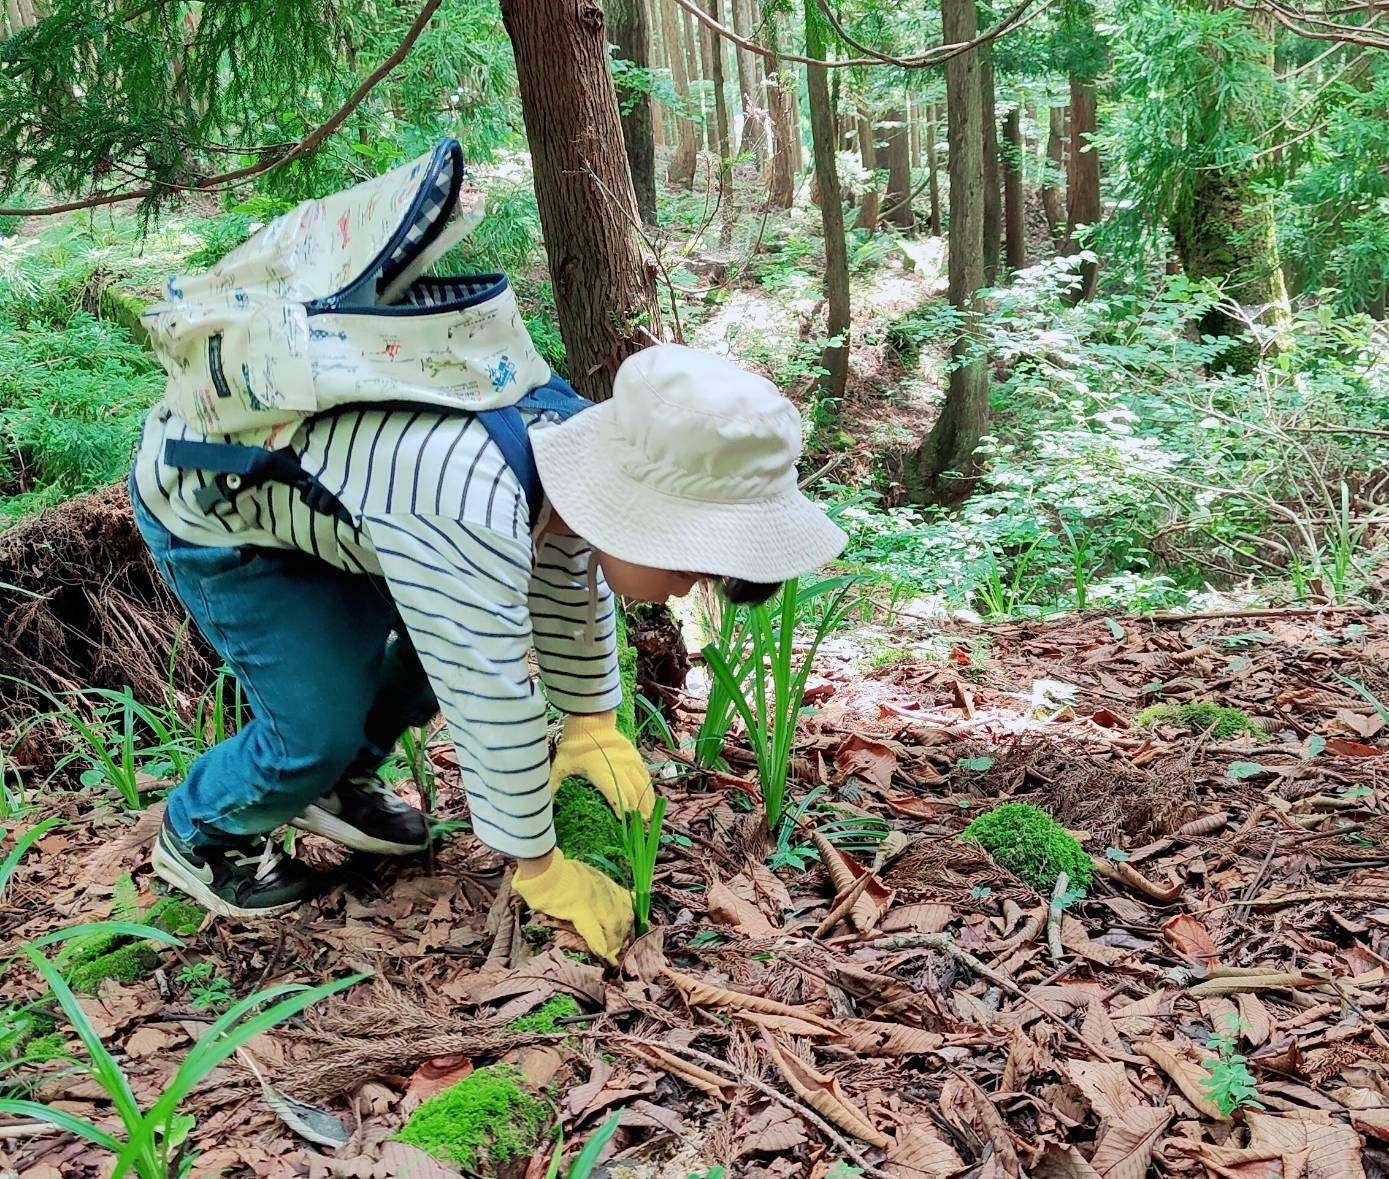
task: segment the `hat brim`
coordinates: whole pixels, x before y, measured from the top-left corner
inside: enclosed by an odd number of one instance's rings
[[[566,524],[594,548],[628,562],[654,568],[775,583],[813,571],[836,558],[848,539],[820,508],[795,490],[753,503],[723,503],[694,500],[653,489],[629,476],[614,458],[622,451],[616,436],[612,402],[605,402],[558,424],[531,430],[532,449],[545,493]]]

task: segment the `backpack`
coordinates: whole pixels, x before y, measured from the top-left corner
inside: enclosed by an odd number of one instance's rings
[[[152,349],[168,373],[164,402],[174,415],[205,436],[222,436],[226,441],[167,441],[165,459],[171,466],[214,474],[196,498],[205,512],[268,480],[290,484],[310,507],[350,520],[340,501],[301,468],[285,443],[308,417],[350,405],[433,407],[476,414],[521,482],[534,516],[539,507],[539,487],[521,410],[545,410],[566,418],[589,404],[552,372],[533,345],[504,274],[422,278],[423,272],[483,220],[485,195],[466,181],[462,149],[456,140],[445,140],[421,158],[343,191],[304,203],[273,220],[203,274],[168,276],[165,299],[141,315]]]

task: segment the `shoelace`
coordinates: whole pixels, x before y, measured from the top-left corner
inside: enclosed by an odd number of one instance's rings
[[[348,778],[348,784],[355,786],[367,793],[393,799],[397,797],[391,787],[377,774],[365,774]]]
[[[263,880],[274,874],[284,857],[272,837],[267,837],[259,854],[252,852],[244,854],[232,852],[229,857],[239,866],[257,865],[255,875],[256,880]]]

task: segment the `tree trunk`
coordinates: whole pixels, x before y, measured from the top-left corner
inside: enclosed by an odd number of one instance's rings
[[[621,150],[621,120],[608,66],[608,33],[596,0],[501,0],[502,17],[514,50],[522,108],[557,315],[571,380],[580,393],[597,401],[609,398],[614,374],[622,361],[661,334],[661,311],[656,290],[654,268],[645,257],[633,229],[638,215],[626,156]]]
[[[983,217],[985,284],[992,284],[997,276],[1001,244],[1003,215],[996,114],[995,109],[995,90],[991,46],[986,44],[981,50],[980,83],[982,91],[982,111],[984,142],[984,165]]]
[[[1073,76],[1070,83],[1071,95],[1071,116],[1069,142],[1070,165],[1067,192],[1067,237],[1065,252],[1071,255],[1082,249],[1076,233],[1081,226],[1097,226],[1101,220],[1099,156],[1089,138],[1096,130],[1096,94],[1094,85]],[[1094,262],[1083,262],[1080,268],[1081,281],[1075,297],[1080,300],[1091,298],[1097,287],[1098,265]]]
[[[870,234],[876,231],[879,216],[880,200],[877,184],[877,152],[874,140],[874,131],[871,113],[862,104],[859,108],[857,123],[858,147],[862,169],[867,173],[868,177],[855,222],[855,228],[866,229]]]
[[[887,219],[905,233],[911,233],[915,227],[911,198],[912,193],[910,159],[910,134],[905,112],[899,108],[887,114],[886,145],[888,177],[885,201]]]
[[[684,9],[679,9],[679,15],[683,28],[683,40],[686,57],[687,78],[693,94],[697,97],[697,103],[700,114],[700,121],[698,126],[697,149],[712,150],[710,141],[711,123],[706,88],[703,84],[707,76],[703,71],[704,56],[703,51],[703,26],[693,15]]]
[[[1025,218],[1023,179],[1023,144],[1019,107],[1015,106],[1004,119],[1001,164],[1004,181],[1005,227],[1005,256],[1008,267],[1015,272],[1026,266]]]
[[[748,50],[738,48],[736,54],[740,93],[743,107],[744,124],[737,154],[752,154],[760,166],[765,166],[768,160],[769,148],[768,115],[763,103],[763,88],[759,72],[761,57]],[[732,0],[733,26],[738,35],[750,40],[754,25],[753,6],[754,0]]]
[[[819,380],[820,398],[838,399],[843,397],[847,381],[850,325],[849,281],[842,201],[837,171],[834,110],[831,102],[827,68],[823,65],[807,65],[807,76],[815,173],[818,182],[825,255],[825,294],[828,311],[827,335],[830,342],[823,351],[821,363],[826,372]],[[826,50],[815,0],[805,0],[806,56],[821,61],[825,59]]]
[[[1061,191],[1057,182],[1064,174],[1065,108],[1053,106],[1049,110],[1049,121],[1046,171],[1047,181],[1042,187],[1041,198],[1044,214],[1053,243],[1058,245],[1062,240],[1066,214],[1061,202]]]
[[[928,185],[930,208],[930,235],[939,238],[942,231],[941,204],[938,177],[938,163],[936,142],[938,110],[937,105],[933,103],[928,108],[927,122],[924,133],[928,173]]]
[[[921,104],[919,100],[914,103],[909,97],[907,105],[907,119],[910,131],[910,168],[915,169],[921,168],[922,160],[921,135]]]
[[[791,65],[792,81],[788,89],[790,101],[792,124],[797,130],[792,143],[794,154],[794,171],[798,174],[806,168],[805,145],[800,133],[803,121],[801,106],[799,78],[792,63]]]
[[[794,201],[797,145],[800,139],[800,128],[795,116],[793,92],[798,82],[792,65],[783,66],[773,58],[765,62],[773,140],[770,164],[768,203],[772,210],[789,209]],[[763,45],[774,51],[779,51],[779,34],[773,13],[769,10],[764,14]]]
[[[988,421],[988,378],[985,358],[964,359],[980,349],[975,300],[984,280],[983,203],[984,148],[983,99],[979,49],[954,56],[945,63],[947,99],[951,220],[949,226],[949,300],[963,315],[963,326],[951,345],[954,366],[949,374],[947,396],[939,418],[912,458],[906,475],[909,493],[915,502],[945,502],[968,495],[981,464],[974,454]],[[978,35],[975,0],[942,0],[942,40],[948,44],[966,42]]]
[[[717,157],[718,173],[718,198],[721,217],[718,242],[720,249],[727,249],[731,242],[734,220],[736,216],[732,188],[731,142],[724,67],[723,39],[705,26],[706,44],[710,66],[710,76],[714,91],[716,147],[710,143]],[[723,23],[720,0],[703,0],[703,8],[715,22]]]
[[[654,140],[650,97],[646,93],[625,96],[625,103],[632,109],[621,117],[623,137],[639,213],[643,222],[654,225],[656,220],[656,189]],[[618,56],[643,69],[649,70],[651,64],[650,37],[643,0],[605,0],[611,37]]]
[[[639,0],[645,10],[647,27],[649,31],[650,65],[653,70],[669,69],[668,59],[663,47],[663,29],[651,10],[651,0]],[[658,155],[667,145],[666,120],[666,110],[664,105],[653,98],[651,102],[651,122],[654,146]]]
[[[664,38],[675,91],[688,107],[690,103],[689,72],[682,34],[681,10],[666,0],[657,0],[661,13]],[[677,143],[675,152],[670,162],[667,177],[672,185],[690,190],[693,186],[698,145],[696,128],[685,112],[675,110]]]

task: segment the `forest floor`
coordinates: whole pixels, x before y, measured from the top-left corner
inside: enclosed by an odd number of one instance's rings
[[[210,921],[145,982],[109,982],[83,1004],[146,1107],[212,1018],[176,979],[180,966],[208,962],[234,993],[370,969],[374,981],[313,1007],[297,1027],[257,1037],[250,1053],[275,1087],[332,1110],[352,1137],[335,1153],[298,1140],[269,1108],[250,1072],[235,1058],[217,1070],[184,1107],[196,1117],[194,1174],[446,1176],[459,1173],[389,1140],[421,1097],[491,1060],[515,1060],[535,1085],[552,1087],[566,1142],[580,1141],[619,1108],[618,1163],[602,1174],[685,1178],[720,1163],[737,1177],[867,1175],[1133,1177],[1152,1173],[1256,1179],[1348,1179],[1389,1169],[1389,738],[1385,715],[1339,676],[1389,700],[1389,616],[1346,610],[1166,620],[1090,616],[1053,623],[970,626],[900,616],[876,635],[827,643],[808,691],[796,762],[798,792],[822,783],[853,809],[886,820],[895,834],[845,925],[822,926],[840,891],[820,863],[773,874],[760,815],[731,804],[759,793],[745,749],[726,774],[666,780],[668,845],[657,868],[652,930],[608,973],[565,954],[579,944],[557,929],[538,947],[494,857],[469,834],[445,842],[432,861],[333,860],[331,848],[305,839],[300,853],[338,873],[335,888],[294,915],[262,925]],[[152,881],[145,857],[160,814],[95,807],[77,792],[43,797],[36,813],[64,819],[19,866],[0,909],[2,953],[57,927],[110,915],[118,880],[129,872],[147,904]],[[970,820],[1003,800],[1038,803],[1083,840],[1098,868],[1089,896],[1058,909],[957,835]],[[65,1135],[0,1131],[0,1169],[35,1179],[105,1175],[110,1156]],[[1167,727],[1137,732],[1135,713],[1156,700],[1213,702],[1244,710],[1265,734],[1229,739]],[[92,1080],[52,1062],[36,1096],[110,1127],[112,1108]],[[560,993],[576,997],[586,1014],[556,1035],[511,1032],[503,1026]],[[448,749],[433,750],[441,815],[464,808]],[[1238,1093],[1244,1067],[1254,1090],[1231,1119],[1213,1096],[1211,1073]],[[33,973],[10,968],[0,999],[33,999]],[[534,1160],[480,1173],[542,1177],[548,1147]],[[1210,1038],[1233,1027],[1220,1064]]]

